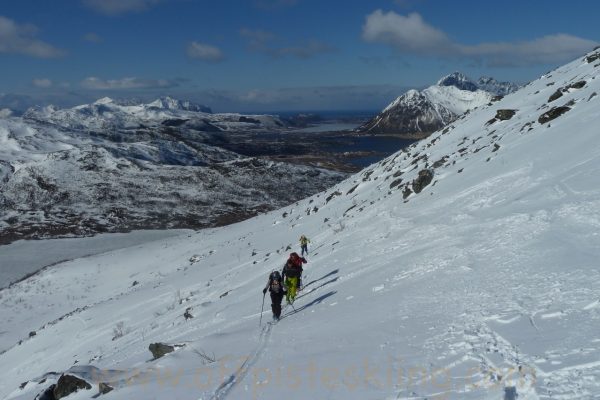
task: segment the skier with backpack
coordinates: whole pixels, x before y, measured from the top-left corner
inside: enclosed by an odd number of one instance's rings
[[[301,278],[303,270],[302,264],[307,262],[305,258],[298,255],[297,253],[293,252],[290,255],[283,268],[281,275],[284,280],[286,291],[286,300],[288,304],[293,304],[297,291],[301,284]]]
[[[272,313],[273,313],[273,319],[279,320],[281,313],[281,305],[282,301],[285,291],[283,284],[283,279],[279,271],[273,271],[269,276],[267,284],[263,290],[263,295],[266,295],[267,289],[270,293]]]
[[[304,256],[304,253],[308,254],[308,250],[307,246],[310,241],[305,235],[301,235],[300,239],[299,239],[301,247],[301,255]]]

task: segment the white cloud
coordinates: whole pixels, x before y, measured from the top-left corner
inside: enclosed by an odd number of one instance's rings
[[[7,118],[9,117],[13,114],[12,110],[4,108],[5,109],[0,109],[0,118]]]
[[[130,12],[139,12],[144,11],[159,3],[161,0],[83,0],[83,4],[92,9],[103,14],[113,16]]]
[[[49,58],[58,57],[64,54],[64,51],[57,48],[47,43],[35,38],[38,30],[35,26],[30,24],[20,25],[5,17],[0,16],[0,53],[12,53],[21,54],[41,58]]]
[[[87,77],[81,84],[81,86],[87,89],[98,90],[119,90],[142,89],[173,88],[180,85],[176,82],[171,80],[159,79],[158,80],[152,79],[147,79],[132,77],[128,77],[120,79],[109,80],[105,80],[95,77]]]
[[[394,12],[384,14],[381,10],[377,10],[367,17],[365,25],[363,27],[363,39],[369,42],[379,42],[388,44],[393,46],[400,50],[418,54],[425,54],[433,52],[439,53],[449,51],[448,47],[452,47],[453,45],[445,33],[425,23],[420,15],[416,13],[412,13],[405,17]]]
[[[48,88],[52,86],[54,84],[53,83],[50,79],[44,78],[40,78],[42,79],[33,79],[32,83],[35,87],[42,88]]]
[[[209,45],[193,41],[188,45],[187,50],[187,55],[191,58],[203,60],[209,62],[219,62],[224,59],[224,55],[220,49],[214,46]]]
[[[446,33],[426,23],[418,13],[412,13],[407,16],[400,15],[392,11],[387,13],[377,10],[366,17],[366,21],[363,27],[362,37],[366,42],[383,43],[389,45],[401,53],[448,58],[467,58],[493,66],[520,66],[555,63],[569,60],[582,54],[594,47],[598,43],[566,34],[549,35],[529,41],[514,43],[507,42],[487,43],[472,45],[465,45],[451,40]]]

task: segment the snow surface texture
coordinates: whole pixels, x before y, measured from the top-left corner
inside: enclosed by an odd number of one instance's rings
[[[92,104],[59,111],[52,106],[41,110],[29,110],[24,116],[0,119],[0,244],[23,238],[44,238],[62,236],[78,236],[135,229],[194,228],[221,225],[246,218],[267,210],[278,208],[331,186],[348,175],[317,168],[283,163],[243,156],[204,142],[206,135],[218,134],[226,136],[256,130],[267,130],[282,123],[276,118],[268,115],[210,114],[199,111],[197,106],[167,98],[140,105],[120,105],[105,97]],[[295,182],[290,187],[281,182]]]
[[[115,388],[106,399],[308,399],[597,399],[600,395],[600,213],[600,142],[597,128],[600,121],[600,64],[583,58],[557,69],[489,107],[481,108],[434,135],[372,166],[328,190],[286,208],[229,226],[64,263],[0,292],[0,350],[0,399],[33,399],[66,371],[89,381],[93,386],[72,396],[75,400],[93,397],[102,381]],[[268,296],[260,327],[261,291],[271,270],[280,268],[302,233],[311,239],[303,289],[293,307],[286,307],[281,321],[270,326]],[[157,341],[180,346],[174,352],[153,361],[147,346]],[[539,117],[562,105],[570,109],[549,122],[539,123]],[[585,80],[579,89],[566,89],[561,99],[547,103],[553,92]],[[433,173],[432,182],[427,182],[425,168]],[[194,318],[183,318],[186,309]]]
[[[126,233],[101,234],[91,237],[77,238],[52,239],[41,241],[29,241],[21,240],[1,247],[0,256],[0,288],[6,287],[15,282],[48,266],[71,259],[85,257],[135,245],[172,236],[180,235],[191,232],[191,230],[150,230],[148,231],[137,231]]]
[[[477,82],[473,82],[463,74],[455,72],[440,79],[437,83],[421,91],[411,90],[400,96],[387,106],[382,112],[362,126],[358,128],[359,132],[386,134],[394,134],[417,137],[423,137],[448,124],[466,112],[489,103],[496,96],[502,96],[519,89],[516,85],[505,82],[501,83],[491,78],[480,78]]]

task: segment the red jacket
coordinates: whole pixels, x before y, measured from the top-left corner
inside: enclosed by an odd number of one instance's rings
[[[296,253],[292,253],[286,263],[281,274],[284,280],[286,276],[289,277],[300,277],[303,271],[302,264],[307,262],[305,258],[300,256]]]

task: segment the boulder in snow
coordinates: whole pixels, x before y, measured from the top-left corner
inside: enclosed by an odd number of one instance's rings
[[[175,347],[167,344],[161,343],[153,343],[149,345],[149,349],[152,354],[154,359],[156,359],[160,358],[169,353],[173,352],[175,349]]]
[[[560,116],[570,110],[570,107],[562,106],[560,107],[554,107],[545,113],[541,115],[538,119],[539,124],[544,124]]]
[[[53,390],[54,398],[58,400],[71,394],[76,392],[81,389],[91,390],[92,386],[84,380],[79,378],[72,375],[67,375],[65,374],[60,377]]]
[[[412,186],[414,192],[416,193],[420,193],[426,186],[430,184],[432,180],[434,175],[432,170],[428,169],[424,169],[424,170],[419,171],[418,177],[413,181]]]

